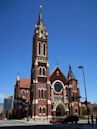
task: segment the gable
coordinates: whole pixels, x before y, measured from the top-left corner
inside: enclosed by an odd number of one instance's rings
[[[50,80],[51,84],[56,80],[58,80],[62,81],[64,85],[67,85],[68,82],[66,77],[65,76],[59,68],[60,67],[56,67],[55,69],[50,76]]]

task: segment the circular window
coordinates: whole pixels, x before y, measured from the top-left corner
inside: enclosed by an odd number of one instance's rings
[[[62,85],[59,83],[55,83],[54,88],[56,92],[60,92],[62,89]]]

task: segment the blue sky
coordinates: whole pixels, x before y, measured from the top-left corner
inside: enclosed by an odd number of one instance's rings
[[[86,83],[87,88],[88,100],[92,102],[97,102],[97,0],[40,0],[0,0],[0,102],[2,101],[5,94],[13,95],[14,91],[14,86],[16,79],[17,73],[19,72],[20,77],[30,78],[31,65],[32,57],[32,40],[34,29],[34,27],[37,22],[39,10],[39,5],[42,4],[43,8],[42,10],[43,14],[43,19],[46,27],[49,34],[48,41],[49,53],[49,57],[50,71],[51,73],[56,66],[56,63],[67,77],[69,64],[71,65],[74,73],[79,83],[81,94],[84,98],[84,89],[82,71],[78,69],[79,64],[84,66]]]

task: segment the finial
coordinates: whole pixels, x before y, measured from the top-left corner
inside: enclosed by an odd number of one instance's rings
[[[42,5],[38,6],[40,7],[39,15],[39,19],[42,20]]]
[[[19,71],[17,74],[17,76],[16,80],[19,81],[20,81],[19,75]]]
[[[42,7],[42,5],[40,5],[40,10]]]

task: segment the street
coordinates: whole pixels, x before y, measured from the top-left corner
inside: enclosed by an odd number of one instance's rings
[[[87,123],[86,122],[82,123],[81,122],[77,124],[43,124],[37,125],[39,124],[34,124],[27,122],[26,122],[22,120],[0,120],[0,129],[2,128],[3,129],[29,129],[27,128],[32,129],[97,129],[97,126],[96,125],[92,126],[93,125],[87,125]]]

